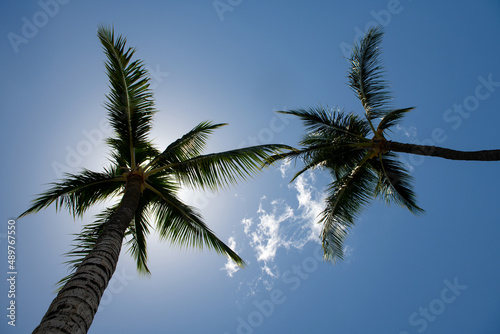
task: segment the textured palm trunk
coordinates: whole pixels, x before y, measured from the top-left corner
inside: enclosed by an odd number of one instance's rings
[[[481,161],[500,161],[500,150],[465,151],[458,151],[445,148],[424,145],[406,144],[390,141],[385,142],[385,149],[389,151],[414,154],[428,156],[440,157],[445,159],[456,160]]]
[[[66,334],[70,333],[83,334],[87,332],[97,311],[101,298],[116,268],[125,232],[131,221],[137,208],[141,194],[142,176],[135,174],[131,174],[127,181],[126,188],[120,206],[107,222],[94,248],[83,261],[73,276],[60,291],[49,307],[40,324],[32,333]]]

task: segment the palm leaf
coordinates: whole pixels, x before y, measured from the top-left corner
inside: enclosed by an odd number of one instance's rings
[[[146,188],[158,195],[158,199],[152,203],[152,209],[156,218],[157,224],[157,229],[161,238],[165,240],[169,240],[172,244],[185,247],[192,247],[213,249],[218,253],[229,257],[240,266],[245,266],[244,262],[232,249],[219,239],[215,235],[202,220],[200,214],[193,208],[185,204],[167,190],[154,187],[147,182]]]
[[[303,148],[299,150],[293,149],[289,152],[272,156],[266,159],[266,163],[270,164],[284,158],[293,159],[301,158],[306,165],[292,178],[291,182],[307,170],[329,166],[331,168],[353,168],[364,157],[364,150],[359,148],[359,143],[368,143],[371,141],[365,138],[370,131],[370,127],[367,121],[351,113],[348,114],[338,109],[326,109],[322,107],[317,108],[303,109],[284,111],[279,111],[280,113],[293,115],[299,117],[303,122],[306,127],[307,133],[299,143]]]
[[[143,62],[139,60],[130,61],[135,52],[134,48],[125,49],[126,39],[121,36],[115,37],[113,29],[102,26],[98,30],[98,36],[103,46],[104,51],[107,57],[106,68],[110,83],[111,92],[107,96],[105,106],[108,111],[108,118],[115,132],[116,139],[120,140],[128,147],[128,151],[123,153],[128,165],[132,170],[136,165],[135,148],[140,148],[148,141],[147,136],[151,128],[152,117],[156,112],[149,85],[149,78]]]
[[[226,125],[226,123],[214,124],[208,120],[200,123],[190,131],[169,145],[161,154],[157,155],[155,159],[145,167],[153,166],[157,167],[161,165],[188,160],[200,155],[205,147],[209,135],[213,133],[214,130]]]
[[[158,168],[147,173],[148,176],[161,171],[167,171],[174,174],[182,182],[196,188],[215,190],[221,188],[225,188],[229,185],[234,184],[241,180],[245,180],[253,174],[259,171],[264,165],[265,160],[273,154],[292,148],[286,145],[262,145],[211,154],[203,155],[184,161],[165,165]]]
[[[346,137],[354,141],[363,141],[370,130],[369,124],[366,121],[351,113],[348,114],[338,109],[326,110],[322,107],[317,108],[303,109],[284,111],[280,111],[280,113],[294,115],[300,118],[303,122],[308,132],[313,133],[318,132],[327,134],[332,137]]]
[[[136,261],[136,265],[137,269],[140,274],[149,275],[150,271],[147,265],[147,242],[146,242],[149,231],[150,224],[148,222],[150,219],[148,207],[151,205],[151,201],[145,193],[143,195],[137,209],[133,220],[126,234],[130,236],[130,238],[127,242],[128,250],[127,250]]]
[[[128,158],[130,155],[130,151],[129,144],[120,139],[114,138],[107,138],[106,142],[111,148],[111,161],[115,164],[123,167],[130,170],[130,164]],[[161,154],[161,153],[148,142],[140,142],[135,144],[134,149],[134,154],[136,162],[139,165],[146,161],[150,161]]]
[[[357,148],[357,147],[351,144],[344,144],[341,140],[331,139],[333,140],[324,139],[324,144],[313,142],[317,145],[310,145],[306,146],[306,149],[301,150],[301,154],[297,156],[301,158],[304,163],[304,167],[294,175],[290,182],[292,182],[299,176],[306,171],[318,168],[326,168],[330,170],[334,170],[342,174],[348,173],[348,172],[356,167],[366,154],[366,150]]]
[[[411,107],[409,108],[399,109],[393,110],[386,114],[381,120],[377,127],[378,131],[376,132],[381,132],[399,123],[400,120],[404,117],[406,113],[416,108],[412,107]]]
[[[414,214],[422,213],[425,211],[416,204],[416,195],[412,188],[412,184],[413,178],[405,169],[404,165],[399,161],[397,159],[395,154],[388,152],[388,153],[381,155],[374,161],[372,165],[377,171],[379,175],[379,180],[375,189],[375,196],[381,196],[387,204],[393,202],[407,208]]]
[[[55,202],[57,211],[62,207],[66,207],[74,217],[81,217],[89,207],[110,197],[118,193],[124,185],[125,180],[120,176],[118,176],[118,171],[115,166],[107,169],[102,173],[94,172],[86,169],[79,174],[66,174],[66,179],[56,183],[52,183],[52,187],[45,192],[41,194],[32,202],[32,206],[20,215],[19,217],[38,212]]]
[[[349,230],[353,225],[355,220],[358,216],[363,208],[368,204],[369,200],[373,195],[370,191],[376,183],[376,175],[367,167],[368,155],[349,173],[340,176],[337,172],[333,174],[336,178],[328,190],[329,194],[326,200],[326,207],[319,222],[323,224],[322,239],[325,260],[343,260],[344,248],[344,240]]]
[[[73,241],[72,250],[63,255],[70,259],[63,263],[69,266],[69,274],[56,283],[56,291],[59,291],[73,276],[76,270],[85,258],[94,247],[104,227],[105,222],[106,222],[116,209],[116,205],[115,207],[106,209],[96,216],[96,221],[92,223],[85,225],[82,229],[80,233],[76,234]]]
[[[354,45],[350,60],[350,68],[348,73],[349,85],[360,100],[365,110],[365,114],[370,123],[372,119],[383,117],[388,111],[388,103],[390,96],[387,87],[387,83],[383,78],[383,69],[380,63],[380,46],[383,34],[383,30],[379,27],[375,27],[370,29],[360,43]]]

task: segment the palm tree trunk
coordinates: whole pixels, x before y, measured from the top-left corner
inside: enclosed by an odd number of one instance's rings
[[[133,218],[141,196],[142,176],[132,173],[127,180],[125,191],[120,206],[107,222],[94,248],[83,261],[73,276],[60,291],[49,307],[40,324],[32,333],[66,334],[70,333],[83,334],[87,332],[97,311],[101,298],[116,268],[125,232]]]
[[[453,160],[483,161],[500,161],[500,150],[465,151],[458,151],[445,148],[424,145],[408,144],[398,143],[400,142],[387,141],[385,144],[385,149],[389,151],[414,154],[428,156],[433,156]]]

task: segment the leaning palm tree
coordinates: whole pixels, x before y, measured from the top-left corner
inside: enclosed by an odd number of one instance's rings
[[[272,162],[284,158],[304,160],[304,167],[293,177],[292,181],[307,170],[322,168],[330,171],[333,181],[328,185],[325,208],[320,217],[322,228],[321,236],[325,259],[335,261],[343,259],[345,239],[349,230],[354,224],[356,219],[371,199],[379,197],[388,203],[392,202],[407,208],[415,215],[424,211],[416,204],[416,197],[412,187],[412,177],[395,153],[408,153],[457,160],[474,160],[487,161],[500,160],[500,150],[466,152],[431,146],[408,144],[387,140],[387,131],[399,123],[406,114],[414,108],[394,109],[389,105],[390,95],[386,87],[387,83],[382,78],[383,70],[380,64],[380,48],[383,32],[379,26],[370,30],[359,44],[355,44],[350,59],[350,68],[348,73],[349,85],[361,102],[364,109],[364,118],[338,109],[316,108],[281,111],[283,113],[298,116],[305,124],[307,131],[300,143],[301,149],[273,157],[267,161]]]
[[[240,266],[244,265],[243,260],[208,228],[197,210],[179,199],[178,194],[181,185],[188,185],[196,188],[216,190],[245,179],[257,172],[266,158],[289,148],[284,145],[261,145],[212,154],[202,154],[208,135],[225,124],[201,123],[171,144],[162,152],[155,148],[148,138],[155,109],[147,72],[141,60],[131,60],[136,49],[126,47],[126,39],[120,36],[115,37],[113,29],[101,26],[97,32],[107,58],[106,68],[110,83],[110,90],[105,105],[114,135],[106,141],[111,147],[110,165],[101,172],[85,170],[78,174],[67,174],[65,179],[52,184],[51,188],[37,197],[30,208],[20,216],[35,213],[55,203],[56,209],[67,208],[74,217],[81,217],[93,205],[117,196],[119,200],[101,213],[93,223],[86,225],[76,239],[76,247],[69,255],[75,257],[71,261],[75,270],[61,282],[65,285],[60,290],[34,333],[86,333],[92,322],[105,289],[115,270],[123,242],[127,238],[128,250],[136,261],[138,270],[148,274],[146,242],[150,229],[155,228],[161,238],[181,246],[191,246],[211,249],[234,260]]]

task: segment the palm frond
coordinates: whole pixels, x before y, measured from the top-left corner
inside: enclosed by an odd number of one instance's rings
[[[126,38],[119,36],[115,37],[113,29],[102,26],[98,30],[98,36],[103,46],[104,51],[107,57],[106,68],[111,90],[107,97],[105,106],[108,111],[108,117],[115,132],[116,139],[122,141],[128,148],[125,157],[130,168],[134,168],[136,164],[135,150],[148,141],[147,136],[151,128],[152,117],[156,112],[149,84],[149,77],[143,62],[139,60],[131,61],[136,49],[126,47]]]
[[[212,134],[214,130],[226,125],[226,123],[214,124],[208,120],[200,123],[187,133],[172,143],[159,155],[150,163],[145,167],[153,166],[157,167],[161,165],[188,160],[200,155],[203,151],[206,145],[206,142],[210,134]]]
[[[19,216],[20,217],[35,213],[49,206],[55,202],[57,211],[62,207],[66,207],[74,217],[81,217],[89,207],[114,195],[120,191],[124,185],[124,179],[118,174],[119,172],[115,167],[106,169],[103,173],[94,172],[86,169],[79,174],[66,174],[66,179],[59,182],[52,183],[52,187],[32,201],[32,206]]]
[[[326,151],[327,153],[331,147],[329,143],[322,146],[311,146],[307,147],[299,152],[295,152],[295,158],[301,158],[305,164],[304,167],[295,174],[290,181],[291,182],[295,181],[300,175],[309,170],[313,170],[317,168],[323,168],[326,164],[330,156],[328,152],[325,157],[321,155]]]
[[[229,185],[234,184],[241,180],[246,180],[247,178],[260,171],[263,166],[265,161],[273,154],[278,154],[285,150],[293,149],[286,145],[260,145],[212,154],[198,156],[194,158],[176,163],[169,164],[160,167],[147,173],[149,175],[159,172],[164,171],[175,174],[179,179],[182,182],[196,188],[215,190],[228,187]]]
[[[283,154],[272,156],[266,160],[268,164],[284,158],[295,159],[300,158],[304,161],[305,165],[300,171],[296,173],[291,182],[307,170],[326,167],[345,171],[354,168],[357,164],[364,156],[370,140],[366,138],[370,131],[370,126],[366,120],[351,113],[346,113],[338,109],[324,109],[323,107],[303,109],[284,111],[279,112],[299,117],[304,123],[307,132],[299,143],[303,147]]]
[[[107,138],[106,140],[107,144],[111,147],[111,160],[115,165],[121,166],[125,168],[130,169],[130,165],[128,159],[129,155],[129,145],[120,139],[114,138]],[[139,165],[146,161],[150,161],[156,157],[160,156],[160,152],[148,142],[141,142],[134,145],[135,160],[137,165]]]
[[[344,250],[344,240],[349,230],[364,207],[368,204],[369,200],[373,195],[371,191],[376,183],[377,179],[375,174],[368,167],[367,163],[368,159],[365,158],[349,173],[340,176],[336,171],[334,174],[338,178],[332,182],[328,191],[329,193],[326,200],[326,207],[319,222],[323,224],[322,239],[325,260],[343,260]]]
[[[116,209],[116,205],[114,207],[106,209],[97,215],[96,214],[96,219],[93,223],[87,224],[83,227],[80,233],[74,234],[75,236],[72,246],[72,250],[63,255],[70,259],[63,263],[68,265],[69,274],[56,283],[56,291],[59,291],[73,276],[76,270],[85,258],[94,247],[104,227],[105,222],[106,222]]]
[[[307,149],[302,150],[301,158],[304,163],[304,167],[294,175],[290,182],[292,182],[305,171],[320,168],[325,168],[339,173],[340,174],[345,174],[354,169],[366,154],[366,150],[358,148],[349,144],[338,143],[334,140],[328,145],[308,146]]]
[[[149,233],[150,224],[148,222],[151,218],[149,215],[149,207],[151,203],[146,193],[142,196],[133,220],[126,234],[130,239],[126,242],[127,250],[136,261],[136,266],[139,273],[142,274],[147,275],[151,274],[147,264],[147,237]]]
[[[314,133],[318,132],[322,134],[326,134],[332,137],[346,137],[351,140],[356,141],[362,141],[370,131],[370,126],[366,121],[357,116],[352,113],[346,113],[338,109],[332,109],[328,110],[322,107],[313,108],[283,111],[279,111],[280,113],[294,115],[300,118],[306,127],[306,130],[310,133]]]
[[[389,152],[388,153],[379,155],[378,159],[374,159],[372,165],[377,171],[379,175],[379,179],[375,191],[375,196],[381,196],[383,200],[387,203],[393,202],[399,205],[407,208],[414,214],[422,213],[425,211],[416,204],[416,196],[413,190],[412,184],[413,178],[406,170],[404,166],[393,153]]]
[[[293,160],[299,157],[304,153],[303,150],[300,150],[292,148],[287,152],[285,152],[277,154],[272,155],[265,159],[263,163],[266,167],[272,165],[281,160],[285,160],[290,159],[288,160]]]
[[[397,109],[393,110],[388,113],[383,117],[378,125],[377,130],[378,128],[378,132],[388,129],[393,126],[399,123],[400,120],[404,117],[406,113],[416,108],[412,107],[409,107],[411,108]]]
[[[213,249],[218,253],[227,256],[240,266],[245,266],[244,262],[232,249],[219,239],[215,235],[202,220],[201,216],[195,209],[184,203],[168,191],[160,188],[156,188],[147,182],[146,188],[158,195],[158,199],[152,203],[152,209],[156,218],[158,231],[161,238],[165,240],[169,240],[171,243],[180,247],[192,247]]]
[[[388,111],[388,103],[391,98],[387,88],[387,83],[383,78],[383,70],[380,60],[380,45],[382,40],[383,32],[381,26],[370,29],[361,42],[354,45],[350,60],[350,68],[348,73],[349,85],[360,100],[365,110],[365,114],[370,123],[372,119],[383,117]]]

